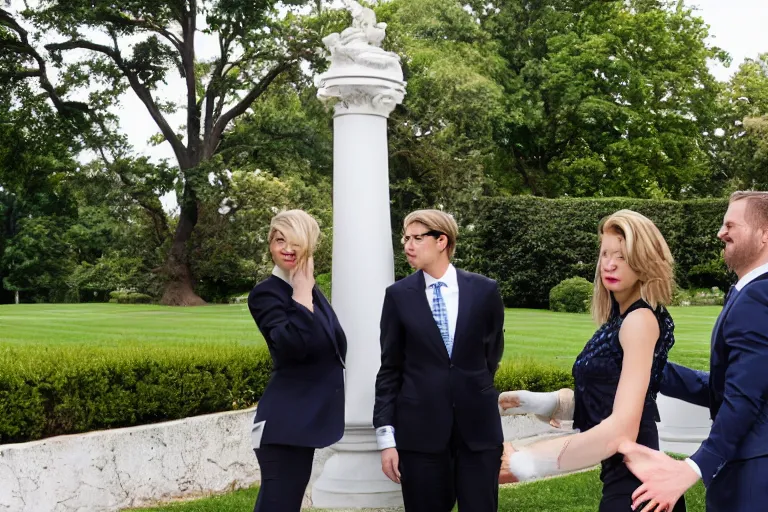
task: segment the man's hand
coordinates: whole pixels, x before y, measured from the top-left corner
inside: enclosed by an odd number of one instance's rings
[[[620,444],[618,452],[624,454],[624,461],[633,474],[644,483],[632,495],[633,502],[632,507],[636,512],[671,511],[678,500],[699,478],[695,471],[685,462],[675,460],[665,454],[630,441],[626,441]],[[637,508],[644,503],[645,507]]]
[[[501,459],[502,459],[499,476],[499,484],[502,484],[518,482],[518,478],[509,470],[510,462],[510,457],[515,450],[511,443],[505,442],[503,445],[503,453]]]
[[[382,470],[389,479],[398,484],[400,484],[399,460],[399,455],[395,447],[382,450],[381,454]]]

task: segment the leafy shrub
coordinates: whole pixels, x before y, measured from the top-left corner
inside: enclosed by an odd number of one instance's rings
[[[109,303],[130,304],[149,304],[153,302],[153,300],[151,296],[142,293],[123,291],[114,291],[109,294],[110,298]]]
[[[272,367],[267,347],[223,346],[219,345],[205,346],[195,345],[183,350],[146,347],[134,348],[115,348],[69,347],[65,349],[28,347],[0,348],[0,444],[29,441],[51,436],[152,423],[210,413],[247,408],[258,401],[271,375]]]
[[[688,273],[688,281],[690,286],[694,288],[711,288],[726,289],[737,280],[727,268],[721,253],[712,259],[695,265],[691,267]]]
[[[589,311],[591,299],[593,292],[593,284],[581,277],[572,277],[561,282],[550,290],[549,303],[550,310],[557,312],[582,313]]]
[[[503,361],[495,377],[495,386],[498,391],[525,390],[540,392],[554,391],[563,388],[573,388],[574,382],[571,373],[563,369],[549,366],[540,363],[529,361]]]
[[[331,273],[324,273],[316,276],[316,283],[322,292],[329,302],[331,301]]]

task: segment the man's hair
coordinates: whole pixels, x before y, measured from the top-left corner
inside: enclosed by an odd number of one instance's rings
[[[446,246],[449,259],[452,259],[456,249],[458,233],[458,226],[452,215],[436,209],[425,209],[412,212],[405,217],[403,224],[403,231],[411,224],[417,222],[426,226],[429,231],[436,231],[445,235],[448,241]]]
[[[638,274],[641,285],[641,296],[654,310],[659,305],[667,305],[671,301],[674,287],[673,266],[673,257],[665,240],[655,224],[645,216],[631,210],[620,210],[603,220],[598,227],[599,241],[607,233],[619,235],[622,239],[622,251],[630,268]],[[604,323],[609,319],[612,309],[611,296],[601,280],[601,258],[598,254],[592,302],[592,315],[595,321],[600,324]]]
[[[272,218],[269,231],[268,240],[270,245],[279,230],[287,240],[297,247],[297,265],[303,265],[313,255],[317,247],[320,235],[320,229],[318,223],[313,217],[302,210],[296,209],[280,212]]]
[[[747,222],[754,228],[763,229],[768,228],[768,192],[762,191],[737,191],[732,193],[729,200],[729,204],[746,199],[747,203],[745,213]]]

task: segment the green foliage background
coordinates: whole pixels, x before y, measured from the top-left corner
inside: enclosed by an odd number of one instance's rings
[[[593,281],[597,261],[598,245],[597,227],[601,219],[621,209],[630,209],[645,215],[657,225],[668,244],[676,262],[675,273],[678,285],[682,287],[718,287],[725,290],[735,277],[728,273],[721,255],[722,244],[716,237],[728,201],[723,199],[707,199],[682,201],[617,198],[594,199],[583,198],[546,199],[527,196],[492,198],[485,203],[475,223],[464,227],[464,236],[458,254],[458,264],[498,280],[506,307],[547,307],[550,289],[565,279],[576,276]]]

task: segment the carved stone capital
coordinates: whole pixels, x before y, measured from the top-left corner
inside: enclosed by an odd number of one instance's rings
[[[344,0],[345,5],[353,17],[353,25],[339,33],[334,33],[322,39],[330,54],[329,59],[331,64],[328,71],[316,77],[315,83],[318,88],[318,99],[335,104],[336,115],[357,114],[370,114],[388,117],[397,104],[401,103],[405,94],[405,85],[399,56],[380,47],[385,35],[386,23],[377,23],[374,11],[363,7],[354,0]]]
[[[360,114],[375,115],[386,117],[393,111],[397,104],[401,103],[405,94],[403,82],[398,83],[382,80],[369,79],[369,83],[343,83],[349,80],[338,79],[321,83],[316,96],[323,101],[333,104],[335,108],[335,115]],[[355,77],[357,82],[363,77]]]

